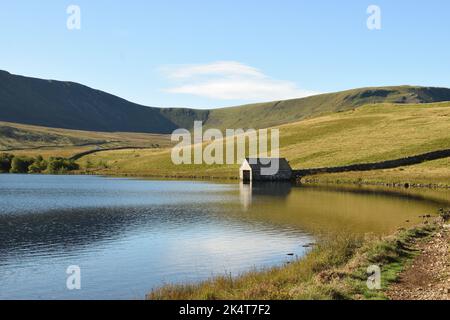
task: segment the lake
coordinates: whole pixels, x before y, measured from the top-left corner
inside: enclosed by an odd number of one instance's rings
[[[255,185],[183,181],[163,181],[85,176],[20,175],[0,175],[0,299],[142,299],[151,289],[166,283],[194,282],[216,275],[236,275],[252,269],[281,265],[306,254],[311,249],[306,246],[315,242],[317,233],[326,232],[342,232],[386,234],[420,221],[419,215],[431,214],[450,202],[450,193],[427,190],[383,190],[371,188],[332,188],[295,186],[281,183]],[[67,268],[74,265],[81,268],[81,290],[67,290]]]

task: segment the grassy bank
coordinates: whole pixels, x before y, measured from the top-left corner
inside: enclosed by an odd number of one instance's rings
[[[396,280],[399,274],[417,253],[412,247],[413,243],[430,236],[436,231],[436,224],[423,224],[412,229],[400,231],[395,235],[381,239],[351,237],[346,235],[336,235],[322,239],[317,246],[304,258],[290,264],[265,270],[248,272],[236,278],[229,276],[218,277],[196,284],[174,285],[166,285],[151,292],[147,298],[151,300],[164,299],[174,300],[183,299],[238,299],[325,299],[329,300],[338,299],[386,299],[385,291],[389,284]],[[381,267],[382,290],[369,290],[366,285],[367,277],[366,271],[369,265],[377,265]]]

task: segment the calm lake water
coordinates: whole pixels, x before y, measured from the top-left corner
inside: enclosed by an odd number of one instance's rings
[[[191,282],[225,274],[237,275],[250,269],[281,265],[308,252],[304,245],[313,242],[319,232],[387,233],[420,220],[419,215],[433,213],[450,202],[450,194],[445,192],[408,190],[392,192],[358,188],[340,189],[309,187],[294,187],[289,184],[246,185],[179,181],[160,181],[82,176],[0,175],[0,299],[142,299],[151,289],[164,283]],[[74,264],[81,268],[81,290],[70,291],[66,287],[66,268]]]

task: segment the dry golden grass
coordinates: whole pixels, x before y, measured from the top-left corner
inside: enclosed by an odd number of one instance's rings
[[[131,147],[165,148],[171,145],[170,136],[166,135],[139,133],[126,133],[94,132],[43,127],[5,122],[0,122],[0,152],[8,152],[19,155],[32,156],[42,155],[44,157],[56,156],[69,157],[77,153],[98,148]]]
[[[311,177],[306,178],[311,179],[318,183],[366,184],[370,185],[393,184],[403,185],[407,184],[414,186],[450,187],[450,158],[443,159],[427,162],[417,165],[386,170],[379,170],[363,172],[352,172],[329,174],[323,174]]]
[[[278,127],[280,131],[280,155],[287,158],[295,169],[318,167],[346,165],[358,163],[381,161],[400,158],[437,150],[450,148],[450,102],[431,104],[409,105],[382,104],[365,106],[352,111],[332,114]],[[236,178],[239,165],[173,165],[171,159],[171,149],[162,150],[135,150],[103,152],[86,157],[81,160],[82,164],[86,162],[108,164],[99,169],[94,167],[94,171],[105,174],[117,174],[151,176],[184,177],[207,177]],[[446,165],[426,163],[406,171],[391,171],[401,176],[409,174],[413,177],[436,180],[447,179],[440,169]]]
[[[297,168],[326,167],[389,160],[418,154],[441,149],[450,148],[450,103],[445,103],[418,105],[398,105],[390,104],[370,105],[348,112],[333,114],[280,127],[282,154],[290,160],[292,165]]]
[[[336,284],[331,284],[322,283],[317,275],[324,271],[339,267],[349,261],[361,244],[361,239],[341,235],[331,237],[322,242],[303,259],[281,267],[276,267],[266,270],[257,270],[246,273],[236,278],[228,276],[221,276],[196,284],[174,285],[167,285],[153,291],[146,297],[151,300],[163,299],[174,300],[186,299],[191,300],[252,300],[256,299],[273,300],[300,299],[332,299],[345,298],[344,291],[338,288]]]
[[[91,150],[93,146],[76,147],[66,146],[68,147],[41,148],[35,149],[13,150],[7,151],[7,153],[11,153],[18,156],[35,157],[41,155],[45,159],[52,157],[60,157],[69,158],[75,154],[86,151]]]

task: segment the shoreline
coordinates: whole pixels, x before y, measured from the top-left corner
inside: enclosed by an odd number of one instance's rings
[[[371,181],[356,179],[337,178],[333,179],[323,178],[315,178],[312,176],[304,177],[300,180],[300,184],[311,185],[342,185],[365,186],[386,187],[399,189],[450,189],[450,183],[446,184],[431,182],[426,183],[410,182],[390,182],[386,180],[381,179],[378,181]]]
[[[425,291],[425,288],[408,288],[408,284],[402,288],[402,279],[411,269],[415,262],[421,258],[423,253],[422,248],[444,234],[449,240],[450,232],[446,223],[450,211],[441,209],[448,216],[444,220],[442,212],[439,218],[428,219],[425,215],[423,223],[406,230],[400,228],[395,234],[379,238],[354,238],[350,236],[336,235],[321,241],[304,257],[290,264],[272,268],[247,272],[236,277],[224,276],[214,277],[208,280],[192,284],[167,285],[154,289],[145,297],[149,300],[266,300],[299,300],[320,299],[331,300],[400,299],[398,292],[403,292],[403,297],[408,297],[410,292]],[[374,265],[379,266],[381,270],[381,289],[368,289],[367,284],[367,268]],[[440,298],[450,299],[449,290],[440,285],[439,290]],[[426,288],[432,288],[433,284],[426,284]],[[440,260],[449,258],[440,256]],[[428,297],[436,297],[437,293]]]
[[[300,185],[319,186],[363,186],[382,187],[396,189],[419,189],[442,190],[446,190],[450,189],[450,184],[445,184],[433,182],[430,181],[425,183],[413,182],[408,182],[408,179],[403,182],[391,182],[386,179],[382,179],[375,181],[370,181],[358,179],[340,178],[336,178],[330,179],[326,177],[315,178],[315,176],[306,176],[296,181],[292,180],[291,183],[300,186]],[[59,174],[57,173],[38,173],[44,175],[75,175],[98,176],[124,178],[146,178],[166,180],[200,181],[217,181],[238,182],[241,180],[237,177],[226,176],[202,175],[166,174],[127,173],[115,173],[99,171],[72,171]],[[0,173],[6,175],[12,173]],[[32,173],[22,173],[25,174],[34,174]]]
[[[435,234],[426,241],[417,241],[411,244],[411,247],[418,252],[416,257],[400,275],[398,280],[389,287],[386,294],[391,300],[450,300],[450,225],[446,224],[441,224],[438,228]],[[447,222],[450,214],[450,210],[446,212],[447,218]],[[440,214],[444,215],[444,211]]]
[[[308,176],[298,180],[289,181],[296,185],[312,185],[316,186],[331,185],[335,185],[371,186],[386,187],[398,189],[450,189],[450,184],[443,184],[432,182],[425,183],[407,182],[389,182],[388,180],[372,181],[366,181],[358,179],[326,179],[314,178],[314,176]],[[189,175],[177,174],[173,175],[155,174],[124,173],[120,174],[112,174],[109,172],[88,173],[84,172],[80,172],[79,174],[93,175],[117,177],[154,178],[181,180],[204,181],[213,180],[217,181],[220,180],[233,182],[240,181],[239,177],[235,176],[216,176],[212,175],[208,176],[196,175]]]

